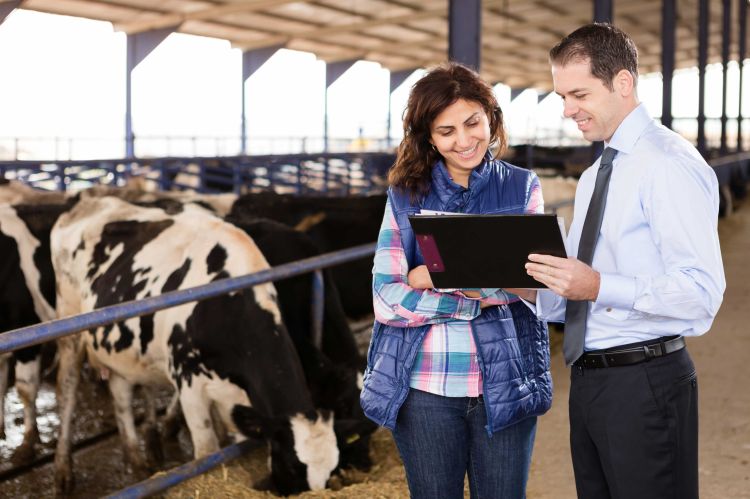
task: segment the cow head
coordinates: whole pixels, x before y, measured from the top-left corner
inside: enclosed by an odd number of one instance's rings
[[[245,435],[252,438],[262,438],[268,441],[271,453],[270,466],[272,483],[280,494],[287,495],[298,493],[309,489],[316,490],[325,488],[328,479],[338,463],[339,451],[333,425],[333,418],[330,414],[313,411],[286,416],[268,418],[263,416],[252,407],[237,405],[232,410],[232,417],[239,430]]]

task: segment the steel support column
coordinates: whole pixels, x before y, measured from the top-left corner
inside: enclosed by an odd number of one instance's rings
[[[593,22],[605,22],[612,23],[614,18],[613,5],[613,0],[594,0],[593,9],[594,7],[593,18]]]
[[[458,62],[479,71],[481,62],[481,0],[449,0],[448,32],[449,38],[448,56],[450,60]]]
[[[747,19],[747,0],[740,0],[739,7],[739,45],[738,49],[739,77],[738,106],[737,129],[737,152],[744,150],[742,137],[743,119],[743,113],[742,109],[743,99],[743,76],[744,62],[746,55],[746,41]]]
[[[283,45],[276,45],[275,46],[265,47],[253,50],[243,52],[242,59],[241,112],[241,155],[247,154],[247,130],[246,107],[246,93],[245,88],[247,80],[276,53]]]
[[[326,64],[325,75],[326,73],[326,84],[324,102],[324,152],[329,152],[329,134],[328,111],[328,97],[330,86],[358,61],[356,60],[346,60]]]
[[[705,154],[706,150],[705,125],[706,118],[705,113],[705,78],[708,61],[709,15],[708,0],[699,0],[698,9],[698,62],[697,60],[699,81],[698,90],[697,140],[697,149],[701,154]]]
[[[720,150],[722,154],[726,154],[728,150],[727,147],[727,123],[728,119],[727,114],[728,105],[727,92],[729,54],[731,38],[731,26],[730,22],[731,14],[731,0],[723,0],[722,23],[722,93],[721,135],[720,138]]]
[[[413,74],[416,69],[408,69],[390,73],[390,80],[388,104],[388,110],[386,130],[386,147],[391,148],[391,121],[392,107],[391,105],[392,95],[395,90],[402,85],[407,78]]]
[[[614,19],[613,0],[594,0],[593,5],[593,22],[602,22],[613,23]],[[603,150],[603,141],[596,141],[592,142],[591,149],[592,161],[593,161],[600,156]]]
[[[126,99],[125,122],[125,157],[130,158],[135,157],[134,144],[135,140],[132,123],[132,72],[135,68],[141,62],[165,39],[179,27],[179,25],[175,25],[169,27],[145,32],[127,35],[126,44]]]
[[[662,105],[662,115],[661,120],[662,124],[668,128],[672,129],[672,90],[673,76],[675,64],[676,24],[676,0],[662,0],[662,48],[661,59],[663,86]]]
[[[11,0],[0,3],[0,26],[4,22],[8,15],[21,5],[22,0]]]

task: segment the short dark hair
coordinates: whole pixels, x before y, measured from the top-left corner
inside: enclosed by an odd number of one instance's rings
[[[591,74],[602,81],[610,90],[614,90],[613,79],[620,71],[624,69],[630,72],[637,83],[638,75],[638,53],[637,48],[632,38],[623,31],[608,23],[591,23],[578,28],[564,38],[549,51],[549,58],[551,63],[563,66],[571,62],[589,61]]]
[[[389,171],[388,178],[390,185],[397,186],[413,195],[424,194],[429,190],[433,165],[441,157],[430,141],[432,123],[442,111],[460,99],[480,104],[489,119],[490,147],[496,147],[496,157],[502,154],[507,146],[507,138],[504,125],[503,116],[491,86],[487,83],[473,70],[456,62],[447,62],[431,69],[419,80],[412,87],[404,113],[403,122],[404,137],[399,146],[395,163]]]

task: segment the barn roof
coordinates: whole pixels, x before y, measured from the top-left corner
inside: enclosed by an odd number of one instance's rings
[[[43,12],[81,17],[112,22],[116,30],[131,34],[177,25],[176,32],[226,39],[235,47],[246,50],[277,46],[311,52],[326,62],[360,59],[378,62],[391,71],[407,70],[439,63],[447,58],[448,42],[448,0],[66,0],[26,0],[21,2],[21,8]],[[516,88],[536,88],[543,91],[551,88],[547,56],[549,48],[577,26],[590,22],[593,16],[592,0],[482,0],[482,52],[481,73],[488,81],[501,82]],[[660,71],[661,35],[661,2],[653,0],[629,0],[614,3],[614,23],[632,35],[639,47],[642,73]],[[697,58],[698,0],[679,0],[678,5],[676,56],[676,68],[695,66]],[[722,2],[710,2],[709,62],[720,62]],[[733,0],[731,59],[737,59],[737,24],[739,0]]]

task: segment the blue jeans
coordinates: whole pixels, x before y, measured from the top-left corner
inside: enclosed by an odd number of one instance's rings
[[[487,421],[486,411],[482,397],[445,397],[411,389],[407,398],[400,410],[393,435],[405,467],[411,497],[415,499],[463,499],[464,477],[468,472],[471,499],[520,499],[524,498],[536,428],[536,417],[528,418],[489,437],[485,428]]]

